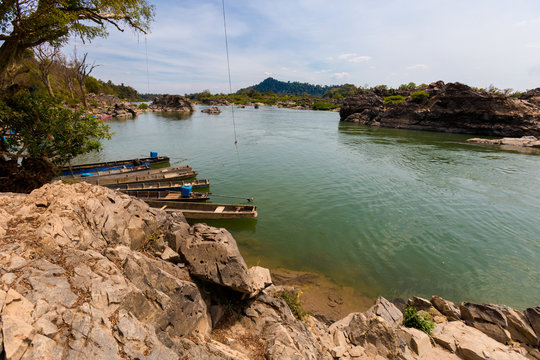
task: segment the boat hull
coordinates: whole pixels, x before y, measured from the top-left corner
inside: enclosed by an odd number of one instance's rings
[[[71,172],[69,166],[65,166],[60,168],[60,175],[72,175],[95,171],[111,170],[120,168],[124,166],[127,167],[131,167],[147,163],[151,165],[165,164],[170,162],[170,158],[166,156],[159,156],[157,157],[151,157],[135,159],[120,160],[116,161],[104,162],[90,163],[88,164],[74,165],[71,167],[72,171]]]
[[[186,219],[206,219],[210,220],[229,219],[251,218],[255,218],[258,216],[256,206],[252,205],[217,204],[211,203],[192,203],[177,201],[166,201],[145,199],[144,201],[152,207],[161,208],[169,212],[173,212],[178,211],[182,212]]]

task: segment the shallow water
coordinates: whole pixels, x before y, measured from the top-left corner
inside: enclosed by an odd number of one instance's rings
[[[197,112],[191,116],[148,113],[133,119],[109,122],[114,133],[113,139],[104,143],[104,151],[79,158],[80,162],[110,160],[146,156],[151,150],[170,156],[172,165],[188,163],[199,172],[199,178],[210,178],[212,193],[255,198],[259,213],[259,220],[231,221],[212,224],[229,227],[249,264],[321,272],[339,284],[353,287],[366,296],[406,297],[412,295],[429,296],[435,294],[457,301],[495,302],[520,308],[540,304],[540,156],[538,152],[524,153],[495,147],[469,144],[465,142],[468,136],[403,130],[374,128],[339,122],[338,113],[290,110],[265,107],[256,110],[250,107],[245,109],[234,109],[238,146],[236,151],[230,108],[222,108],[223,113],[216,116]],[[231,202],[217,196],[213,202]]]

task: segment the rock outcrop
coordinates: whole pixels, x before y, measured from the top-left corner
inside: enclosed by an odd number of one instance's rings
[[[91,106],[90,111],[97,116],[104,119],[112,117],[134,117],[139,114],[142,110],[138,108],[138,106],[126,101],[122,101],[116,95],[95,94],[91,93],[87,95]]]
[[[163,95],[159,97],[156,97],[150,105],[149,109],[153,111],[174,112],[195,112],[195,108],[193,104],[185,97],[180,95]]]
[[[418,330],[403,327],[401,310],[382,297],[365,313],[353,313],[329,326],[310,316],[298,321],[280,295],[280,288],[272,285],[269,270],[259,267],[247,268],[230,232],[200,224],[190,226],[181,215],[150,208],[142,201],[108,189],[83,183],[68,185],[56,181],[27,194],[0,193],[0,359],[223,359],[236,360],[259,359],[512,359],[539,359],[538,344],[539,308],[531,308],[522,313],[506,307],[461,303],[461,313],[451,302],[434,297],[431,303],[447,316],[455,316],[455,321],[443,321],[435,327],[432,343],[428,335]],[[478,327],[476,323],[493,325],[508,333],[510,347],[494,339],[492,328]],[[411,305],[427,307],[430,302],[420,298],[410,300]]]
[[[540,136],[540,108],[539,103],[535,101],[538,97],[531,95],[517,98],[501,94],[493,94],[476,90],[466,85],[458,83],[451,83],[445,84],[441,81],[431,84],[424,89],[427,96],[414,98],[405,93],[405,101],[397,102],[385,101],[385,97],[389,95],[385,92],[371,91],[365,91],[346,99],[340,110],[341,121],[353,122],[374,126],[433,131],[515,137],[528,136]]]
[[[211,107],[201,110],[202,113],[204,113],[216,115],[221,113],[221,110],[217,107]]]
[[[471,143],[475,143],[495,145],[512,146],[522,147],[539,148],[540,150],[540,140],[533,136],[524,136],[520,138],[509,138],[495,139],[473,138],[466,140]]]

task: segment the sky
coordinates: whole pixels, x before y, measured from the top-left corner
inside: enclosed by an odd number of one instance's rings
[[[359,86],[374,86],[382,84],[395,87],[405,83],[458,82],[485,88],[492,85],[502,89],[510,88],[520,91],[540,87],[540,0],[302,0],[225,0],[232,91],[257,84],[269,76],[282,81],[295,81],[326,85],[350,83]],[[221,0],[149,0],[155,7],[155,18],[148,36],[128,29],[122,33],[111,28],[109,38],[93,40],[90,44],[72,40],[79,53],[88,52],[88,59],[99,65],[91,74],[98,78],[132,86],[142,93],[186,94],[208,90],[214,93],[229,93],[228,73]],[[68,46],[65,51],[72,53]]]

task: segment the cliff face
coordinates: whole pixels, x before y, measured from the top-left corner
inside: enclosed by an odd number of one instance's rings
[[[200,224],[189,226],[181,214],[171,215],[161,210],[149,208],[144,202],[108,189],[83,183],[67,185],[55,182],[27,194],[0,193],[0,359],[314,359],[513,359],[540,358],[540,353],[535,349],[540,331],[540,307],[528,309],[525,314],[503,307],[463,303],[459,308],[444,299],[434,297],[431,301],[415,298],[410,301],[411,306],[431,311],[439,322],[433,333],[434,344],[424,332],[401,326],[403,315],[395,305],[380,297],[366,313],[354,313],[329,326],[310,316],[301,321],[297,320],[279,294],[283,289],[272,285],[268,270],[260,267],[247,268],[229,231]],[[502,344],[515,341],[513,348]]]
[[[429,97],[416,101],[409,96],[404,103],[384,103],[384,94],[373,92],[364,92],[346,99],[340,111],[341,120],[375,126],[421,130],[488,135],[489,136],[505,136],[518,137],[527,135],[540,136],[540,109],[535,90],[519,98],[502,95],[490,94],[477,91],[466,85],[458,83],[449,83],[437,82],[429,85],[425,90]]]

